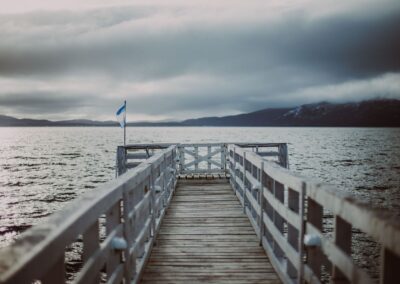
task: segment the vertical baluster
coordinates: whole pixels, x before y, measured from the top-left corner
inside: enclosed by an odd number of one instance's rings
[[[125,147],[121,146],[118,146],[117,149],[116,173],[116,177],[120,176],[121,175],[126,172],[126,151]]]
[[[299,214],[300,204],[300,194],[294,190],[290,188],[288,190],[288,205],[289,209],[298,214]],[[298,252],[299,252],[299,241],[298,243],[299,235],[299,230],[295,227],[288,223],[288,230],[287,239],[289,244]],[[290,277],[294,279],[297,278],[298,271],[297,271],[293,265],[293,264],[288,261],[287,272]],[[301,223],[297,225],[301,227]]]
[[[162,165],[162,179],[163,187],[162,185],[164,200],[164,205],[163,203],[164,208],[167,206],[169,189],[168,188],[168,178],[167,167],[167,163],[166,158],[164,153]]]
[[[176,148],[174,148],[172,152],[173,153],[172,158],[172,168],[175,172],[175,173],[171,174],[173,175],[172,178],[172,190],[174,193],[175,189],[176,171]]]
[[[134,225],[134,239],[136,239],[141,231],[141,228],[142,230],[144,224],[144,220],[143,216],[140,216],[140,212],[136,212],[134,215],[133,221]],[[136,206],[144,197],[145,190],[146,188],[144,184],[143,183],[139,185],[134,189],[134,200],[133,205]],[[143,256],[144,252],[144,243],[142,242],[140,243],[136,243],[136,253],[135,257],[139,258]],[[160,172],[156,169],[156,173]]]
[[[65,267],[65,255],[63,252],[62,255],[55,261],[54,262],[53,266],[48,271],[41,279],[41,283],[46,284],[61,284],[66,283],[66,279],[65,278],[66,274]]]
[[[338,216],[335,216],[334,239],[335,244],[348,255],[351,255],[351,244],[352,228],[351,224],[350,224]],[[332,282],[335,283],[350,283],[341,272],[338,267],[334,266],[332,268]]]
[[[208,155],[207,161],[207,165],[208,173],[212,172],[211,171],[211,161],[212,157],[210,156],[211,154],[211,146],[208,146],[207,149],[207,157]]]
[[[178,148],[179,154],[179,169],[180,173],[183,173],[185,169],[184,170],[185,157],[184,148],[183,146],[179,146]]]
[[[124,224],[124,236],[126,240],[128,245],[125,251],[125,261],[126,261],[124,269],[125,279],[133,279],[136,274],[136,254],[130,254],[130,250],[134,243],[134,223],[133,218],[129,220],[129,215],[132,211],[134,207],[134,191],[130,188],[126,188],[124,191],[123,200],[124,208],[123,212]]]
[[[304,240],[305,224],[304,220],[305,210],[305,203],[306,187],[306,183],[302,181],[302,186],[301,188],[299,200],[300,202],[299,213],[301,220],[299,231],[298,247],[299,249],[299,266],[298,277],[297,282],[298,284],[303,283],[304,267],[303,257],[304,253]]]
[[[237,164],[236,157],[236,147],[234,147],[233,150],[233,166],[234,180],[234,184],[233,189],[235,194],[237,190],[237,177],[236,162]]]
[[[318,229],[322,232],[322,222],[323,210],[322,206],[312,199],[308,197],[308,202],[307,221],[314,225]],[[309,247],[307,250],[307,259],[309,263],[311,268],[318,279],[320,279],[321,275],[321,264],[323,259],[319,247]]]
[[[259,191],[259,198],[260,210],[259,214],[260,218],[260,227],[259,225],[260,231],[260,241],[259,239],[260,245],[262,245],[262,241],[264,234],[264,220],[263,215],[265,206],[264,195],[264,170],[264,162],[261,162],[260,172],[259,177],[260,186]],[[256,149],[257,149],[258,152],[258,146]]]
[[[195,146],[194,148],[194,152],[195,156],[194,154],[195,166],[195,170],[197,173],[199,165],[198,157],[199,159],[199,154],[198,150],[199,152],[198,146]]]
[[[225,173],[227,168],[226,165],[226,148],[225,144],[221,144],[221,171],[222,169]]]
[[[151,236],[153,237],[155,236],[156,218],[158,218],[159,214],[159,212],[158,208],[155,203],[156,201],[156,197],[155,186],[154,179],[155,181],[154,174],[154,170],[152,166],[151,170],[149,182],[150,186],[151,194],[151,206],[152,210],[151,215],[152,213],[151,220],[152,225],[151,223],[152,232]],[[153,244],[156,245],[156,243]]]
[[[395,284],[399,282],[399,275],[398,277],[399,272],[398,272],[400,265],[400,257],[383,246],[382,245],[381,252],[381,264],[380,283],[383,284]]]
[[[246,186],[247,188],[246,168],[246,152],[244,152],[243,155],[243,161],[242,165],[243,173],[242,171],[243,177],[242,181],[243,183],[243,212],[246,213],[247,199],[246,195],[247,191]]]
[[[95,251],[99,249],[99,223],[97,219],[94,224],[91,225],[83,235],[83,253],[82,258],[84,263],[86,263],[94,253]],[[91,283],[99,283],[100,281],[100,271],[97,271],[92,277],[92,279]]]
[[[121,217],[120,202],[118,201],[113,205],[107,213],[106,216],[106,232],[108,236],[115,228],[120,222]],[[121,260],[121,256],[120,252],[115,250],[111,250],[109,256],[107,257],[107,261],[106,268],[107,276],[110,277],[120,262]]]
[[[283,205],[284,203],[284,188],[283,184],[280,183],[275,180],[273,182],[273,191],[275,198],[281,202]],[[276,227],[281,233],[283,236],[284,232],[284,224],[285,220],[284,219],[278,212],[274,210],[274,223]],[[274,250],[275,254],[278,258],[284,256],[284,254],[281,247],[276,243],[274,243]]]

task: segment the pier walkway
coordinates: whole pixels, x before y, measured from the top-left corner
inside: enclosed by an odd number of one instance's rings
[[[243,208],[234,193],[227,179],[216,179],[210,180],[199,179],[195,180],[180,180],[162,223],[158,236],[142,278],[142,283],[276,283],[280,283],[279,279],[268,259],[258,240],[251,223],[243,212]]]
[[[39,224],[29,229],[16,239],[12,245],[0,249],[0,283],[86,284],[103,283],[112,284],[143,283],[194,283],[198,282],[217,283],[343,283],[365,283],[400,284],[400,220],[397,216],[385,211],[376,209],[333,187],[299,175],[289,170],[288,152],[286,143],[212,143],[176,144],[137,144],[117,147],[116,178],[84,194]],[[363,246],[376,249],[375,275],[359,261],[365,254]],[[361,237],[368,241],[360,244]]]

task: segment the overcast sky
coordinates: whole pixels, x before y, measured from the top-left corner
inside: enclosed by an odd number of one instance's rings
[[[0,114],[24,117],[55,119],[87,118],[92,119],[114,119],[115,112],[125,98],[128,102],[128,120],[149,120],[180,119],[204,116],[233,114],[271,107],[281,107],[321,101],[344,102],[380,97],[400,99],[400,0],[312,1],[235,1],[231,0],[221,1],[159,1],[25,0],[0,0]]]

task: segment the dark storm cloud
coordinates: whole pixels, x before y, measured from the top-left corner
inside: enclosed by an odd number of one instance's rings
[[[10,109],[35,114],[51,114],[69,111],[69,110],[74,109],[78,110],[79,109],[89,105],[91,97],[83,94],[74,94],[74,96],[70,93],[55,92],[47,91],[33,91],[28,93],[9,93],[0,97],[0,105],[2,109]]]
[[[132,78],[142,80],[174,76],[189,72],[200,72],[221,74],[257,72],[278,66],[292,66],[308,69],[318,69],[339,77],[352,76],[371,76],[384,72],[391,72],[400,70],[399,52],[400,48],[400,9],[376,15],[343,15],[336,17],[310,21],[306,15],[294,15],[288,20],[280,20],[269,26],[252,23],[244,24],[239,28],[235,25],[226,25],[213,27],[204,26],[200,23],[191,23],[179,29],[148,31],[146,25],[142,31],[134,26],[146,16],[133,9],[125,9],[121,12],[118,8],[108,11],[98,11],[75,15],[68,12],[67,17],[51,13],[28,15],[24,18],[19,16],[26,26],[32,25],[43,29],[38,31],[38,36],[20,44],[21,38],[14,41],[0,43],[0,74],[7,76],[14,75],[41,75],[50,76],[58,73],[73,72],[97,72],[106,73],[111,76]],[[73,25],[78,21],[75,33],[61,28],[66,25]],[[80,27],[79,21],[91,20]],[[8,24],[11,20],[7,17],[1,21]]]
[[[274,107],[299,104],[315,100],[356,100],[383,95],[400,97],[399,87],[395,80],[400,76],[400,5],[394,1],[385,1],[367,8],[350,5],[342,11],[325,13],[311,12],[306,9],[294,9],[287,12],[265,14],[250,9],[250,15],[238,8],[232,15],[224,10],[219,14],[208,10],[161,6],[141,6],[105,8],[80,12],[72,11],[41,12],[13,15],[0,15],[0,108],[5,107],[39,112],[51,106],[60,110],[69,106],[83,107],[90,96],[97,97],[91,106],[92,114],[109,111],[107,107],[125,98],[133,102],[132,109],[139,113],[178,116],[187,111],[207,114],[249,111],[267,107]],[[23,85],[25,80],[43,82],[52,87],[51,95],[46,92],[47,88],[38,88],[33,93],[26,90],[22,93],[31,94],[18,100],[1,88],[1,77],[14,79],[17,85]],[[64,80],[74,78],[73,91],[63,87]]]
[[[287,26],[275,36],[274,40],[277,44],[275,48],[281,56],[306,67],[317,67],[323,70],[334,73],[339,76],[372,76],[386,72],[400,71],[400,9],[396,9],[386,14],[380,15],[356,15],[336,17],[313,22],[299,21],[292,21],[291,26]]]

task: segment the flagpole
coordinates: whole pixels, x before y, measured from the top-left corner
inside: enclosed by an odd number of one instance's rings
[[[127,111],[126,106],[126,100],[124,101],[125,109],[125,114],[124,129],[124,148],[126,145],[126,115]]]

